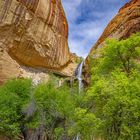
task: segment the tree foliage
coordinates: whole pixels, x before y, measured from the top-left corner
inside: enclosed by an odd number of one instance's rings
[[[101,122],[97,132],[102,137],[106,140],[138,140],[140,137],[140,121],[139,123],[140,115],[140,66],[139,62],[140,54],[140,34],[138,33],[134,35],[129,38],[125,40],[120,41],[112,39],[107,41],[106,45],[98,51],[98,56],[93,60],[92,69],[92,84],[90,88],[87,93],[85,100],[90,109]]]
[[[0,134],[5,135],[11,138],[17,139],[19,135],[23,134],[25,140],[32,139],[30,138],[34,139],[33,135],[37,136],[46,135],[47,139],[51,140],[56,139],[56,140],[63,139],[67,139],[71,136],[68,134],[69,128],[69,127],[73,125],[73,117],[75,109],[78,104],[78,97],[76,91],[72,93],[71,92],[70,88],[66,85],[64,84],[63,86],[59,87],[55,84],[57,82],[53,81],[51,81],[47,83],[43,83],[36,86],[33,85],[31,80],[27,79],[14,79],[9,81],[2,86],[0,88],[0,96],[1,94],[0,103]],[[32,130],[32,135],[30,135],[30,130]],[[39,132],[38,134],[38,130],[40,130]]]
[[[0,125],[0,133],[6,135],[10,136],[11,137],[17,136],[21,131],[20,130],[20,126],[22,122],[23,114],[22,112],[25,106],[26,106],[30,99],[31,84],[31,80],[22,79],[18,80],[19,79],[13,79],[15,80],[10,80],[5,83],[5,85],[1,86],[0,89]]]
[[[56,137],[62,138],[62,135],[67,135],[67,132],[70,121],[74,111],[75,105],[75,104],[70,92],[70,89],[66,86],[57,87],[50,82],[51,83],[43,84],[42,84],[36,87],[34,96],[35,96],[36,103],[38,107],[38,111],[39,109],[43,114],[44,112],[44,119],[47,130],[48,135],[53,139]],[[55,131],[57,135],[53,135],[54,133]],[[61,137],[57,136],[60,135]],[[60,134],[61,131],[61,136]]]
[[[45,135],[48,140],[53,140],[72,139],[79,135],[81,140],[92,140],[95,138],[102,138],[105,140],[139,140],[140,136],[140,60],[140,34],[138,33],[129,38],[121,41],[112,39],[107,41],[104,47],[96,50],[95,52],[96,56],[92,59],[91,69],[92,67],[91,74],[92,82],[86,93],[82,92],[80,94],[75,86],[71,89],[65,84],[59,87],[56,84],[59,79],[50,81],[47,83],[43,83],[35,86],[30,79],[15,79],[7,81],[4,85],[0,86],[0,134],[8,136],[11,138],[18,139],[18,136],[22,134],[25,140],[34,139],[35,135],[38,140]],[[34,135],[34,137],[30,137]]]

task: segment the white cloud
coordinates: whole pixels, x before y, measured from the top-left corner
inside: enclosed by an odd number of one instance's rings
[[[80,5],[82,0],[62,0],[63,5],[66,12],[67,17],[69,20],[69,22],[74,22],[79,15],[80,17],[80,14],[78,10],[77,12],[77,7]]]
[[[117,0],[62,0],[63,5],[65,10],[69,25],[69,45],[71,52],[75,53],[80,56],[86,57],[89,52],[91,48],[97,40],[103,31],[106,25],[117,12],[120,6],[121,7],[127,0],[121,0],[123,1]]]

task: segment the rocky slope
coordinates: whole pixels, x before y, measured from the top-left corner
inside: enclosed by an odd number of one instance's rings
[[[90,54],[93,54],[95,49],[99,48],[103,46],[105,42],[104,41],[108,38],[114,38],[121,39],[129,37],[131,34],[136,32],[140,31],[140,0],[131,0],[130,2],[125,4],[119,11],[118,13],[111,21],[108,25],[99,39],[96,43],[91,50]]]
[[[1,0],[0,3],[0,80],[1,82],[10,77],[30,77],[35,74],[40,77],[40,74],[46,75],[46,70],[50,70],[57,73],[64,75],[71,76],[75,70],[76,64],[72,54],[69,52],[68,43],[68,26],[64,11],[60,0],[5,0]]]
[[[89,66],[90,60],[89,58],[96,57],[98,52],[98,49],[102,47],[105,43],[105,40],[108,38],[124,39],[128,37],[132,34],[140,31],[140,0],[131,0],[130,2],[125,4],[119,11],[117,15],[112,19],[110,23],[109,23],[101,36],[92,48],[86,60],[85,73],[84,72],[85,81],[88,85],[90,82],[90,70]]]

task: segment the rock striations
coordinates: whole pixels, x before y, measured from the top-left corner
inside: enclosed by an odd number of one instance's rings
[[[123,39],[128,37],[133,33],[140,31],[140,0],[131,0],[130,2],[125,4],[119,11],[118,13],[114,18],[108,25],[101,36],[97,42],[93,47],[91,50],[90,54],[93,54],[95,49],[102,47],[105,42],[104,41],[108,38],[112,38]]]
[[[43,71],[50,70],[60,74],[70,76],[72,75],[75,69],[76,65],[73,61],[73,55],[69,52],[68,43],[68,26],[64,11],[60,0],[1,0],[0,3],[0,80],[1,82],[8,78],[21,76],[22,77],[26,77],[35,73],[40,73],[46,73]]]

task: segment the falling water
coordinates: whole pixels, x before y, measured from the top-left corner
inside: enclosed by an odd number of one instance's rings
[[[79,87],[79,95],[83,87],[82,76],[82,72],[84,61],[82,61],[79,65],[76,72],[76,78],[78,79]],[[80,140],[80,137],[78,133],[77,136],[72,140]]]
[[[80,140],[79,134],[76,134],[78,135],[74,138],[72,139],[75,140]]]
[[[82,79],[82,70],[84,62],[83,60],[79,65],[77,71],[77,75],[76,76],[78,80],[79,84],[79,93],[80,93],[83,86]]]
[[[80,140],[79,134],[78,136],[77,134],[76,140]]]

